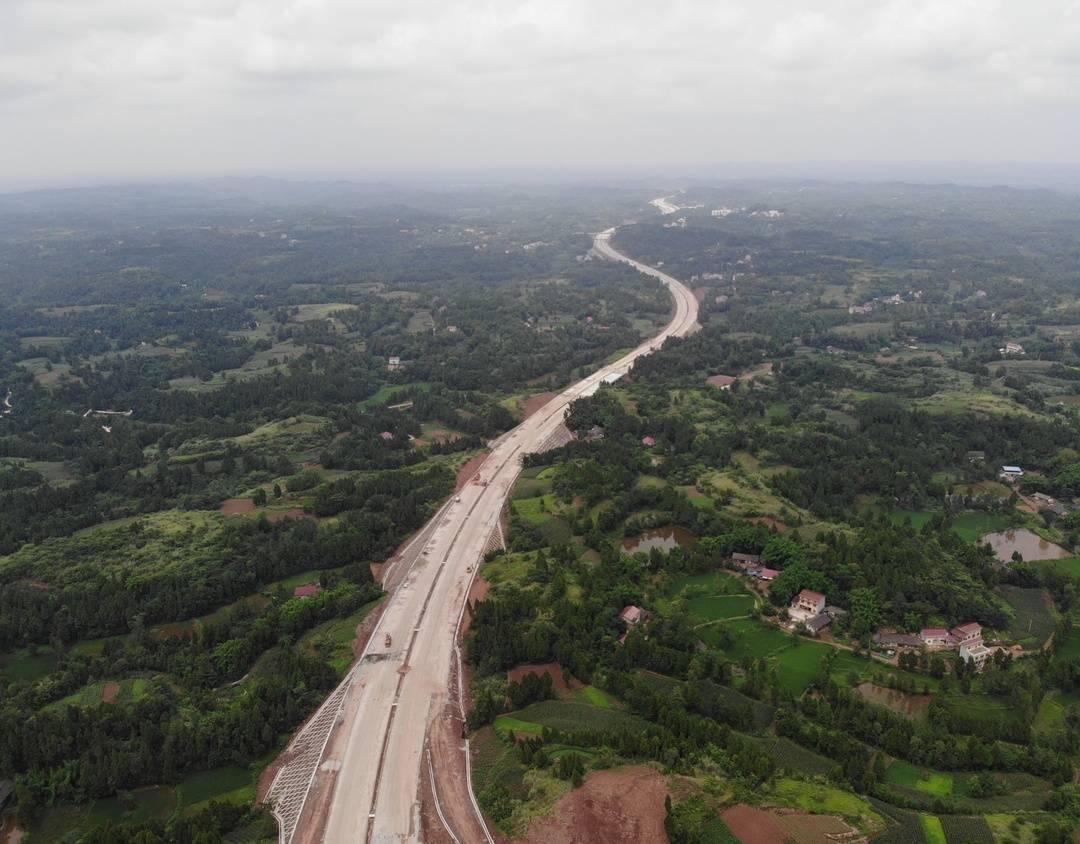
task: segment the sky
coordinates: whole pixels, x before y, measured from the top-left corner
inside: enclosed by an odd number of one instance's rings
[[[370,178],[466,173],[478,176],[534,173],[605,177],[615,174],[709,174],[750,162],[788,168],[800,162],[1011,162],[1076,163],[1080,158],[1080,0],[474,0],[0,0],[0,187],[225,175]]]

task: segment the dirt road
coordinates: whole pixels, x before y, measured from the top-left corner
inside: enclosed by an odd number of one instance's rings
[[[290,755],[270,790],[283,842],[400,842],[420,839],[420,779],[429,775],[424,754],[425,739],[434,720],[443,718],[456,701],[451,679],[457,659],[455,645],[461,611],[480,560],[520,469],[521,456],[540,449],[557,432],[571,401],[593,394],[608,375],[627,373],[634,360],[672,336],[683,336],[695,327],[698,303],[690,290],[670,276],[625,257],[610,244],[613,228],[596,236],[593,247],[599,255],[627,263],[667,284],[674,301],[673,319],[659,335],[559,394],[518,426],[495,441],[479,472],[483,481],[466,485],[430,522],[388,574],[386,587],[394,590],[364,653],[339,687],[290,748]]]

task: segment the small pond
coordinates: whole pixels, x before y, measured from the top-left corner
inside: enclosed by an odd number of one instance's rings
[[[1011,562],[1014,551],[1019,551],[1025,561],[1059,559],[1071,556],[1070,552],[1060,546],[1045,539],[1027,529],[1015,529],[985,534],[979,541],[992,547],[998,559],[1003,562]]]
[[[697,542],[697,537],[685,528],[674,526],[669,526],[647,530],[636,536],[623,539],[621,545],[623,553],[649,552],[654,549],[658,549],[664,552],[670,551],[676,547],[693,548]]]

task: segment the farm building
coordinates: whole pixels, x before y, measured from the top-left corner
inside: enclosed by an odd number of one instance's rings
[[[810,634],[816,636],[832,622],[832,617],[825,613],[820,613],[809,618],[802,622]]]
[[[969,463],[980,463],[985,461],[986,457],[985,451],[979,450],[972,450],[967,452],[966,457]]]

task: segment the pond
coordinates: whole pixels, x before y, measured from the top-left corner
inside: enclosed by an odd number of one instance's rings
[[[1019,551],[1025,561],[1059,559],[1071,556],[1070,552],[1060,546],[1045,539],[1027,529],[1016,529],[985,534],[979,541],[992,547],[998,559],[1003,562],[1011,562],[1014,551]]]
[[[681,527],[672,526],[647,530],[639,535],[623,539],[621,545],[623,553],[649,552],[655,548],[666,553],[676,547],[693,548],[697,542],[697,537],[689,531]]]

